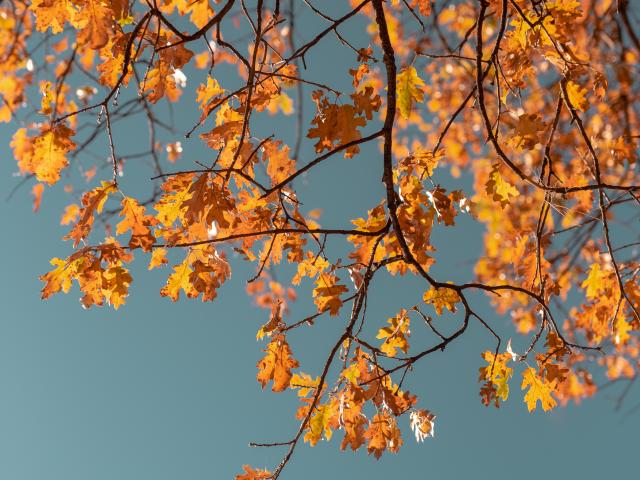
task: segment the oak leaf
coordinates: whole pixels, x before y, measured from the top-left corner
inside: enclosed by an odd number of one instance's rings
[[[254,469],[247,465],[243,466],[244,473],[235,476],[235,480],[266,480],[270,479],[272,475],[271,472],[265,469]]]
[[[71,287],[75,273],[74,265],[66,261],[59,258],[53,258],[50,262],[51,265],[55,267],[52,271],[40,276],[40,280],[46,283],[41,292],[41,298],[45,299],[58,292],[61,291],[68,293]]]
[[[576,109],[580,111],[586,111],[589,107],[589,103],[587,99],[587,95],[588,93],[587,89],[572,81],[568,81],[566,85],[566,90],[570,104]]]
[[[160,295],[168,297],[174,302],[179,299],[180,291],[182,291],[188,296],[194,296],[194,288],[190,280],[190,276],[193,272],[190,266],[190,254],[183,261],[183,262],[174,267],[174,272],[168,277],[166,285],[160,290]]]
[[[114,183],[106,182],[102,182],[101,186],[89,191],[82,196],[82,208],[80,212],[80,218],[73,228],[63,239],[74,239],[74,248],[84,239],[88,236],[91,231],[94,221],[94,217],[96,213],[101,213],[110,193],[117,191],[117,188]]]
[[[392,358],[396,355],[396,349],[399,349],[405,353],[407,353],[409,346],[407,338],[410,334],[410,319],[407,314],[406,310],[403,309],[394,317],[388,319],[389,326],[379,329],[376,338],[384,340],[380,348],[380,350]]]
[[[219,254],[211,244],[202,249],[198,249],[194,252],[195,258],[192,264],[193,271],[189,274],[189,279],[192,289],[186,294],[191,297],[196,297],[202,294],[202,301],[213,301],[217,296],[217,292],[220,287],[231,275],[231,270],[228,263],[223,255]]]
[[[344,430],[344,436],[340,446],[341,450],[345,450],[348,445],[353,451],[357,450],[366,442],[365,433],[369,423],[367,418],[362,412],[365,400],[362,390],[353,386],[342,391],[339,395],[339,412],[337,420],[340,428]]]
[[[455,289],[444,287],[433,287],[423,295],[423,300],[425,303],[433,305],[438,315],[442,314],[444,308],[446,308],[453,313],[457,310],[455,304],[461,300]]]
[[[339,296],[348,291],[347,287],[338,283],[338,277],[332,274],[326,273],[321,273],[316,280],[316,286],[313,291],[314,301],[318,308],[319,312],[329,311],[331,316],[337,315],[343,303]]]
[[[256,340],[262,340],[266,336],[271,336],[276,330],[284,325],[282,318],[282,313],[284,305],[282,301],[278,301],[272,304],[271,310],[271,314],[268,322],[262,325],[258,331],[256,335]]]
[[[304,442],[309,442],[310,446],[314,446],[323,438],[328,441],[332,436],[332,430],[331,425],[332,421],[337,414],[337,406],[335,401],[329,401],[328,403],[316,406],[309,420],[307,430],[304,437]]]
[[[49,29],[55,34],[63,32],[64,24],[72,18],[74,11],[72,4],[69,0],[33,0],[28,8],[33,11],[36,17],[36,28],[40,31],[45,31]]]
[[[348,367],[343,370],[341,375],[351,383],[352,385],[357,386],[358,384],[358,378],[360,377],[361,373],[359,365],[357,363],[353,363]]]
[[[53,106],[55,102],[55,95],[52,89],[52,83],[47,81],[42,84],[40,89],[42,94],[41,103],[40,113],[46,115],[50,115],[53,111]]]
[[[424,99],[424,93],[423,88],[425,85],[424,81],[420,78],[416,70],[413,66],[409,66],[397,75],[396,84],[397,82],[397,103],[400,114],[403,118],[408,119],[415,102],[421,103]]]
[[[496,354],[487,350],[482,355],[488,366],[480,367],[480,380],[485,380],[489,382],[495,387],[490,396],[488,391],[481,391],[481,396],[483,396],[483,402],[487,407],[490,402],[494,398],[496,406],[500,406],[498,400],[507,401],[509,394],[509,386],[508,382],[513,375],[513,369],[507,365],[512,358],[508,352]]]
[[[112,28],[113,10],[111,6],[111,2],[107,2],[100,0],[74,0],[78,7],[72,18],[72,25],[78,30],[77,39],[79,44],[88,46],[89,48],[97,50],[103,47],[108,43]]]
[[[364,115],[367,120],[371,120],[373,117],[373,112],[377,112],[380,108],[382,104],[380,96],[376,94],[374,94],[373,87],[367,85],[364,90],[351,95],[356,111],[359,115]]]
[[[199,105],[199,108],[203,111],[199,121],[203,121],[210,112],[212,107],[219,102],[220,97],[225,91],[215,78],[208,76],[206,84],[201,84],[196,90],[196,101]]]
[[[492,167],[489,179],[485,185],[487,194],[491,196],[494,201],[498,201],[503,208],[510,203],[512,197],[516,197],[520,194],[518,190],[504,179],[500,173],[500,163],[496,163]]]
[[[382,412],[376,414],[369,423],[369,427],[363,435],[368,440],[367,445],[367,449],[369,454],[373,453],[376,458],[380,458],[383,452],[387,450],[393,453],[397,453],[403,442],[401,438],[400,431],[394,418],[386,412]]]
[[[60,178],[61,171],[68,166],[67,153],[76,148],[76,144],[70,138],[76,133],[64,124],[60,124],[52,128],[46,127],[33,141],[33,150],[27,171],[34,173],[37,179],[50,185],[56,183]]]
[[[127,269],[126,269],[121,266],[112,266],[104,271],[103,278],[103,292],[108,302],[117,310],[124,302],[129,293],[129,286],[132,282],[132,278]]]
[[[317,153],[358,140],[362,137],[358,128],[366,126],[366,120],[358,115],[358,111],[354,106],[347,104],[343,105],[331,104],[323,97],[320,106],[320,112],[311,122],[316,126],[308,130],[307,137],[312,139],[317,137],[318,141],[315,145],[315,149]],[[345,157],[348,159],[359,152],[359,147],[355,145],[345,149]]]
[[[144,251],[149,252],[156,239],[150,229],[158,222],[155,218],[146,214],[145,207],[140,205],[137,200],[130,197],[124,197],[121,203],[122,209],[119,215],[125,218],[116,225],[116,234],[121,234],[131,230],[131,238],[129,242],[129,247],[133,249],[140,248]]]
[[[542,120],[539,114],[530,114],[524,113],[518,117],[510,137],[507,142],[515,148],[531,150],[538,144],[544,141],[543,135],[547,128],[547,126]]]
[[[284,390],[289,387],[292,376],[291,370],[299,366],[298,361],[293,358],[291,350],[287,342],[285,334],[279,334],[274,337],[267,347],[265,357],[257,363],[258,372],[257,379],[264,388],[270,380],[272,383],[272,391],[279,392]]]
[[[599,294],[606,288],[606,272],[602,271],[598,263],[593,263],[590,268],[587,278],[582,282],[581,287],[586,289],[586,297],[589,299],[593,299],[598,298]]]
[[[167,251],[165,248],[159,247],[153,249],[148,267],[148,270],[153,270],[151,269],[157,268],[168,263],[168,259],[166,257]]]
[[[548,411],[554,408],[558,404],[551,395],[555,388],[556,384],[556,379],[550,382],[540,377],[534,368],[528,367],[523,373],[523,378],[521,387],[524,391],[528,387],[529,389],[526,393],[524,399],[530,412],[536,409],[537,403],[539,400],[544,411]]]
[[[297,393],[299,397],[306,397],[311,393],[316,391],[320,383],[320,376],[313,379],[310,375],[303,372],[298,373],[294,374],[291,378],[289,387],[293,389],[298,389],[298,393]]]
[[[424,176],[431,177],[435,168],[437,167],[439,162],[444,155],[444,149],[439,149],[435,152],[421,148],[416,150],[401,161],[402,166],[410,170],[417,170],[421,178]]]
[[[154,208],[157,212],[156,217],[164,226],[169,227],[173,225],[176,220],[181,220],[186,212],[187,208],[185,204],[191,197],[191,190],[194,174],[185,174],[170,177],[165,181],[161,188],[165,192],[154,206]]]

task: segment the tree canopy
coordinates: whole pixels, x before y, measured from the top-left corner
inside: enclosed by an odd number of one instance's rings
[[[247,292],[267,313],[257,335],[265,354],[257,365],[257,382],[275,392],[294,391],[301,401],[288,440],[252,445],[284,449],[281,462],[268,470],[244,466],[238,480],[277,479],[301,443],[313,446],[340,433],[340,449],[364,450],[378,458],[403,446],[402,418],[418,442],[434,435],[435,413],[409,390],[413,372],[431,355],[442,354],[477,322],[491,339],[479,361],[479,402],[495,407],[515,396],[530,410],[549,410],[596,394],[599,381],[632,381],[639,367],[640,293],[638,126],[640,86],[635,76],[640,55],[638,14],[627,0],[353,0],[332,5],[312,0],[9,0],[0,3],[0,121],[14,128],[11,147],[24,184],[30,184],[36,211],[53,187],[73,198],[60,216],[74,252],[51,260],[51,269],[42,276],[42,299],[78,286],[83,307],[126,308],[133,259],[167,271],[160,295],[174,302],[185,298],[215,301],[223,284],[244,281],[230,276],[239,263],[250,263],[255,272],[246,281]],[[332,225],[323,220],[323,203],[308,202],[304,184],[322,163],[363,162],[379,173],[377,184],[356,186],[381,192],[379,200],[360,216]],[[463,283],[436,275],[434,266],[458,260],[441,254],[431,234],[441,229],[465,237],[464,218],[482,225],[481,250]],[[366,309],[370,286],[382,275],[404,283],[408,276],[422,281],[423,295],[388,319]],[[319,365],[302,365],[295,353],[311,341],[317,322],[335,322],[341,329]],[[331,56],[330,38],[352,59],[319,76],[312,66],[318,55]],[[481,293],[499,316],[511,318],[511,330],[478,313]],[[292,316],[289,307],[299,297],[308,297],[311,309],[303,319]],[[168,119],[173,108],[193,113],[193,125],[173,125]],[[137,140],[133,152],[116,127],[126,123]],[[127,171],[144,168],[148,182],[128,181]],[[508,337],[525,336],[527,348],[515,352]],[[196,79],[195,100],[184,98]],[[206,147],[206,154],[192,154],[191,145]]]

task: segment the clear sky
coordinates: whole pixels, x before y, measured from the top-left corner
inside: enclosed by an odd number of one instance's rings
[[[214,303],[184,300],[174,304],[157,294],[168,271],[147,273],[143,257],[134,268],[133,292],[125,306],[116,312],[109,308],[82,310],[76,291],[41,302],[38,275],[47,271],[49,258],[68,254],[71,246],[61,240],[67,229],[57,224],[66,199],[60,188],[45,192],[40,213],[31,213],[30,184],[18,191],[8,203],[3,199],[20,180],[8,144],[13,126],[0,125],[0,214],[2,218],[0,300],[0,480],[196,480],[230,478],[245,464],[272,469],[283,452],[278,449],[250,449],[248,441],[288,441],[298,426],[293,416],[297,401],[293,393],[276,394],[262,390],[254,377],[263,346],[255,341],[255,331],[268,315],[251,305],[243,288],[252,271],[237,262],[233,276]],[[282,478],[308,480],[354,478],[381,480],[390,478],[481,479],[514,477],[524,480],[543,477],[597,479],[615,474],[630,478],[637,467],[637,431],[640,426],[640,415],[614,412],[616,392],[604,391],[595,399],[547,413],[528,414],[516,377],[511,381],[512,398],[499,410],[481,406],[477,378],[481,352],[494,346],[485,332],[473,324],[468,334],[445,351],[426,358],[408,381],[407,387],[421,399],[421,405],[437,413],[436,436],[418,445],[410,435],[407,418],[401,418],[405,444],[398,455],[384,454],[379,462],[365,453],[339,452],[340,431],[334,439],[312,448],[301,445]],[[306,199],[311,208],[323,201],[325,226],[365,213],[382,197],[381,161],[374,148],[354,160],[338,158],[317,170],[315,179],[297,186],[308,189]],[[479,247],[481,229],[467,220],[458,236],[438,231],[434,238],[451,257],[437,266],[439,275],[462,280],[469,271],[465,263]],[[372,286],[369,315],[381,323],[400,308],[415,303],[421,289],[417,282],[395,282],[383,278]],[[292,335],[294,353],[311,367],[321,352],[334,342],[343,324],[338,318],[324,318],[313,330]],[[339,68],[344,75],[353,61],[329,43],[322,54],[308,60],[329,75]],[[115,133],[124,150],[135,151],[139,137],[122,127]],[[143,176],[132,166],[131,181],[126,173],[121,184],[132,191]],[[177,126],[191,125],[196,114],[188,110],[176,112]],[[292,318],[304,316],[312,306],[304,300],[292,310]],[[485,317],[506,332],[508,323],[484,309]],[[639,398],[632,393],[621,412],[634,408]],[[270,129],[273,125],[264,120],[255,129]],[[199,81],[190,79],[188,97]],[[191,167],[190,158],[183,158],[181,166]]]

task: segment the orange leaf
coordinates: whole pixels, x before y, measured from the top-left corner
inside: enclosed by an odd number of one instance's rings
[[[244,465],[243,469],[245,473],[241,474],[235,476],[235,480],[266,480],[270,478],[272,473],[267,470],[263,469],[257,469],[255,470],[248,465]]]
[[[133,249],[140,248],[144,251],[150,251],[152,246],[155,242],[155,238],[151,231],[151,227],[157,223],[157,220],[153,217],[146,215],[144,206],[139,205],[138,201],[130,197],[126,197],[121,201],[122,209],[119,215],[125,218],[116,225],[116,234],[121,234],[131,229],[131,238],[129,242],[129,247]]]
[[[268,344],[265,357],[257,363],[258,372],[257,379],[264,388],[269,381],[273,381],[272,387],[272,391],[277,392],[283,391],[289,386],[292,375],[291,370],[299,366],[298,361],[293,358],[291,351],[284,334],[279,334],[274,337],[272,341]]]
[[[364,435],[367,440],[368,438],[367,449],[369,454],[373,453],[378,460],[383,452],[387,450],[393,453],[397,453],[403,442],[400,435],[400,431],[394,418],[386,412],[382,412],[375,415],[371,421],[367,430]]]
[[[74,248],[85,238],[88,236],[91,231],[96,213],[101,213],[109,194],[117,190],[115,184],[106,182],[102,182],[101,186],[94,189],[84,194],[82,200],[83,207],[80,212],[80,219],[73,228],[63,239],[74,239]]]
[[[44,189],[44,185],[41,183],[36,183],[32,188],[31,192],[34,198],[33,203],[33,211],[35,212],[39,211],[40,206],[41,204],[42,196]]]
[[[56,183],[60,178],[60,172],[68,166],[67,153],[76,148],[76,145],[70,138],[75,132],[63,124],[59,124],[51,129],[47,127],[33,141],[33,154],[26,170],[30,173],[34,173],[37,179],[50,185]]]
[[[147,270],[151,270],[160,266],[168,263],[168,259],[166,258],[167,250],[164,248],[155,248],[152,252],[150,262]]]
[[[349,290],[343,285],[338,284],[338,279],[334,274],[321,273],[316,281],[316,286],[313,291],[314,301],[318,308],[318,311],[323,312],[328,309],[331,316],[337,315],[343,303],[339,296],[343,293],[345,293]]]
[[[423,294],[423,299],[425,303],[433,305],[438,315],[442,314],[444,308],[446,308],[453,313],[457,310],[455,304],[461,300],[456,290],[444,287],[439,288],[432,288]]]

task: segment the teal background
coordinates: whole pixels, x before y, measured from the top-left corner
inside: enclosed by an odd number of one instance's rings
[[[81,309],[77,291],[41,302],[38,275],[47,271],[50,257],[68,255],[71,246],[60,239],[68,229],[57,224],[63,206],[69,201],[59,188],[45,191],[40,213],[31,213],[30,183],[7,202],[0,202],[1,227],[0,326],[0,480],[155,480],[232,478],[244,464],[273,469],[284,452],[278,448],[250,449],[247,442],[287,441],[297,429],[295,394],[263,391],[254,379],[263,344],[255,342],[255,332],[267,318],[267,312],[253,307],[243,289],[253,270],[234,259],[234,275],[211,305],[187,299],[174,304],[157,294],[169,271],[146,272],[146,258],[138,253],[131,296],[118,312],[108,308]],[[618,392],[605,390],[596,398],[548,413],[527,413],[517,377],[511,381],[512,398],[499,410],[482,406],[478,394],[479,353],[494,346],[492,338],[475,323],[460,341],[422,361],[405,385],[420,397],[420,405],[437,413],[436,437],[416,445],[405,417],[401,421],[405,444],[398,455],[385,454],[379,462],[365,452],[339,452],[340,431],[331,442],[322,442],[313,449],[301,444],[282,479],[365,478],[475,479],[502,478],[536,479],[541,477],[597,479],[614,474],[631,479],[636,466],[638,414],[624,415],[638,401],[633,392],[619,413],[614,410]],[[364,214],[382,198],[381,159],[373,146],[354,159],[333,158],[296,185],[307,208],[323,207],[323,226],[346,226],[350,218]],[[435,273],[444,280],[469,279],[469,261],[479,252],[482,229],[469,219],[462,219],[455,235],[439,226],[434,233],[434,244],[440,249]],[[392,279],[382,275],[373,282],[367,319],[376,329],[400,307],[418,303],[423,286],[413,279]],[[345,318],[321,318],[314,327],[291,334],[291,346],[307,373],[318,374],[324,353],[340,334]],[[354,65],[353,57],[329,38],[307,61],[316,68],[305,73],[308,78],[322,76],[346,86],[346,69]],[[14,126],[0,125],[0,192],[4,198],[19,181],[8,144]],[[192,72],[182,106],[173,113],[179,132],[191,127],[196,115],[189,105],[199,73]],[[120,153],[144,150],[131,122],[115,127]],[[148,182],[149,170],[126,164],[121,187],[132,194]],[[192,154],[208,160],[197,139],[183,142],[186,154],[177,167],[191,168]],[[486,306],[480,308],[487,320],[508,337],[513,334],[508,320],[494,316]],[[304,297],[293,307],[289,319],[295,321],[314,309]],[[256,118],[256,135],[273,130],[274,120],[264,114]],[[416,323],[413,344],[432,341]],[[516,351],[524,349],[526,339],[513,339]],[[453,317],[441,324],[444,330],[456,328]],[[331,244],[336,257],[345,253],[340,244]],[[312,158],[308,143],[300,164]],[[440,181],[449,186],[450,178],[441,172]],[[350,33],[359,36],[362,21]],[[220,79],[230,74],[221,66]],[[107,179],[107,168],[97,176]]]

